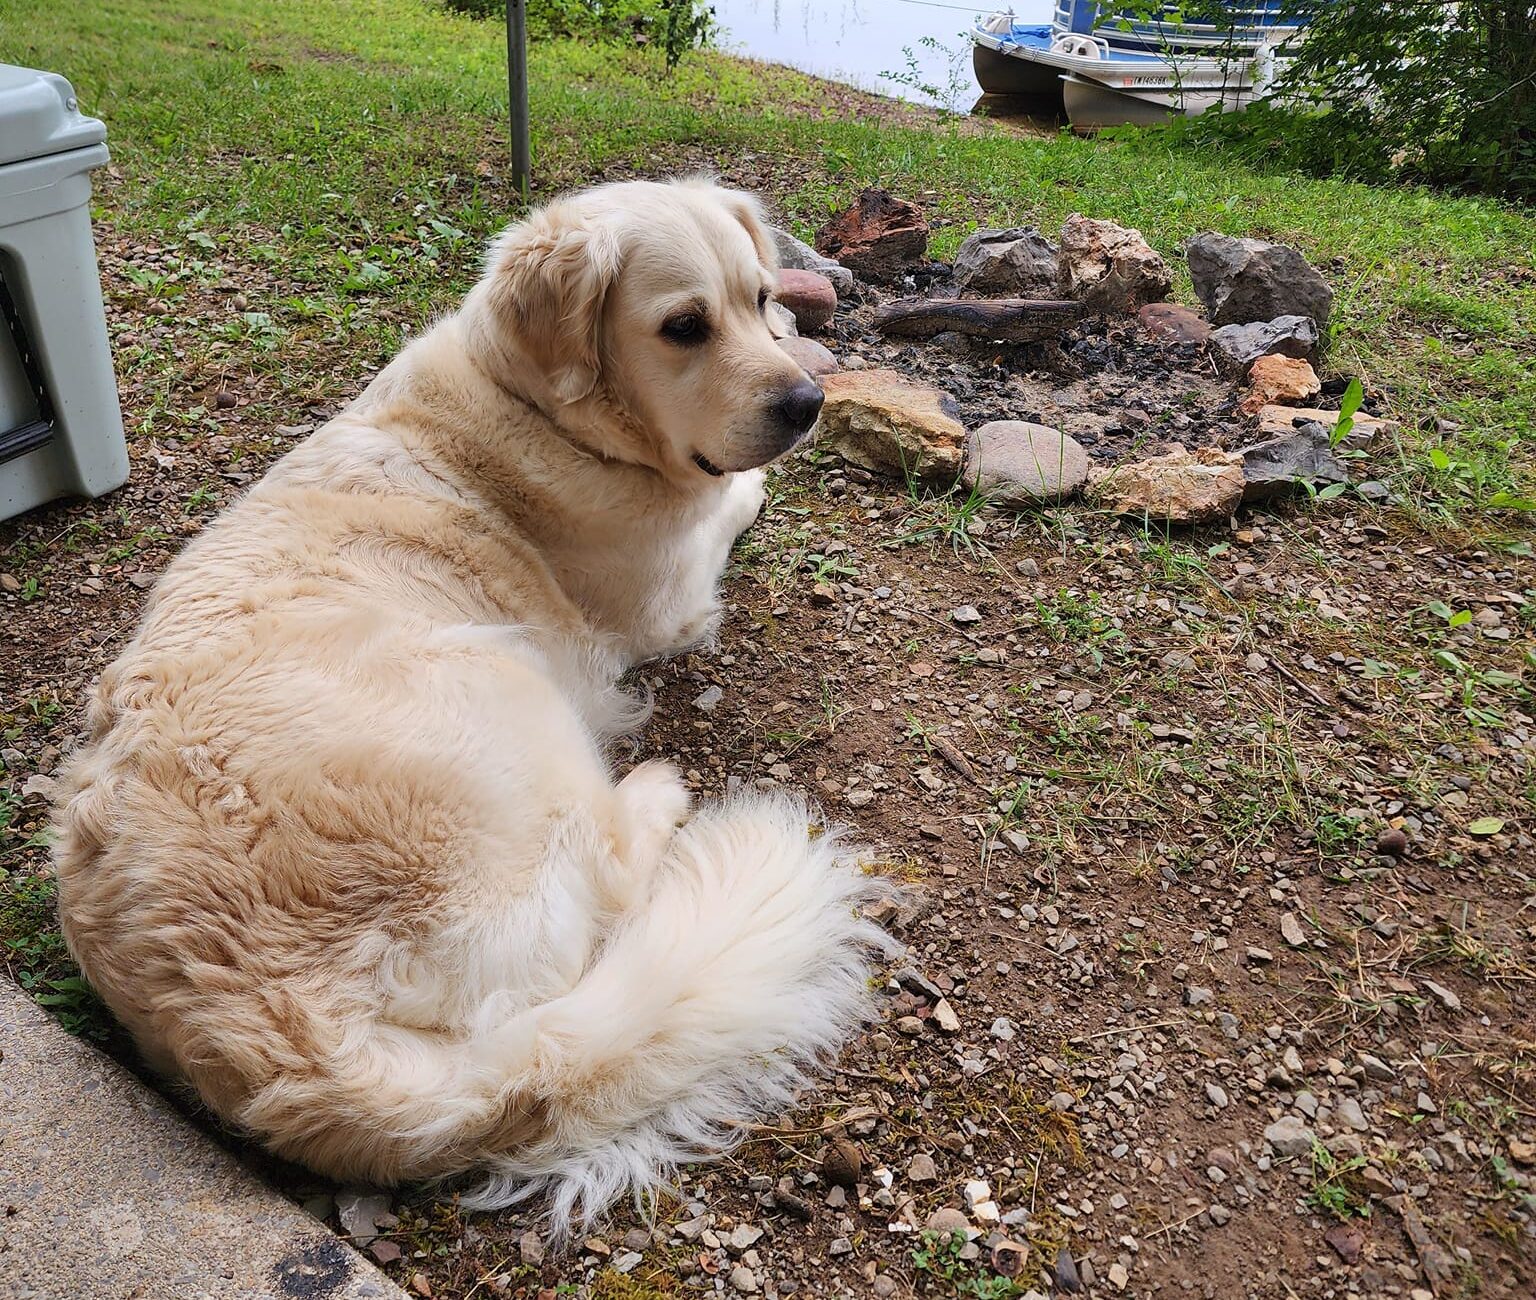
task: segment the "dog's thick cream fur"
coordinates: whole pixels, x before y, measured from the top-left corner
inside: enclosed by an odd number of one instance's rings
[[[407,347],[351,406],[283,460],[168,568],[133,642],[100,680],[89,741],[68,770],[57,851],[64,932],[85,973],[158,1068],[189,1080],[212,1108],[280,1153],[340,1179],[385,1182],[485,1170],[484,1207],[549,1189],[556,1218],[594,1213],[621,1191],[652,1188],[677,1162],[710,1154],[744,1121],[783,1103],[864,1014],[870,929],[856,914],[872,887],[836,839],[809,833],[809,809],[788,797],[743,797],[694,810],[675,768],[651,761],[614,782],[603,747],[644,713],[616,684],[625,667],[705,638],[717,620],[716,586],[732,539],[755,518],[763,493],[760,469],[804,432],[807,379],[774,343],[760,304],[775,267],[753,200],[701,182],[610,186],[550,205],[501,237],[463,307]]]

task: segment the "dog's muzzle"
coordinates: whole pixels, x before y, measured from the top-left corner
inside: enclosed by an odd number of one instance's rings
[[[700,452],[692,452],[691,459],[696,467],[713,478],[766,464],[787,453],[800,443],[815,425],[824,401],[823,390],[807,376],[781,392],[775,401],[765,409],[766,420],[752,438],[739,440],[734,447],[746,454],[747,464],[732,466],[729,471],[716,465]]]

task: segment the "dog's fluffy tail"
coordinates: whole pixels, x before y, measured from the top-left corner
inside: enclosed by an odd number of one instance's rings
[[[859,914],[861,905],[891,889],[864,871],[835,833],[812,834],[807,805],[786,796],[752,795],[703,808],[677,833],[645,904],[623,921],[569,993],[528,1013],[536,1020],[535,1077],[518,1079],[518,1092],[538,1099],[547,1119],[538,1138],[509,1150],[481,1152],[490,1179],[466,1203],[492,1209],[547,1190],[555,1223],[590,1218],[623,1192],[641,1194],[662,1186],[679,1163],[706,1157],[728,1146],[742,1124],[784,1108],[817,1062],[838,1048],[869,1012],[870,953],[890,941]]]

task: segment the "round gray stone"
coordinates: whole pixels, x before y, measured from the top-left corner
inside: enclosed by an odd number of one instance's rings
[[[811,376],[816,377],[837,372],[840,368],[835,355],[823,345],[812,339],[800,337],[778,339],[778,346],[806,370]]]
[[[1020,507],[1064,500],[1082,486],[1088,474],[1089,460],[1085,449],[1069,435],[1048,426],[1025,421],[994,421],[977,428],[969,437],[962,481],[1000,504]]]

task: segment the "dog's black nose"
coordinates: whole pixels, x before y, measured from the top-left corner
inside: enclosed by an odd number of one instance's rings
[[[820,387],[808,379],[802,379],[784,393],[775,407],[778,416],[796,435],[805,433],[814,423],[823,404],[824,396]]]

